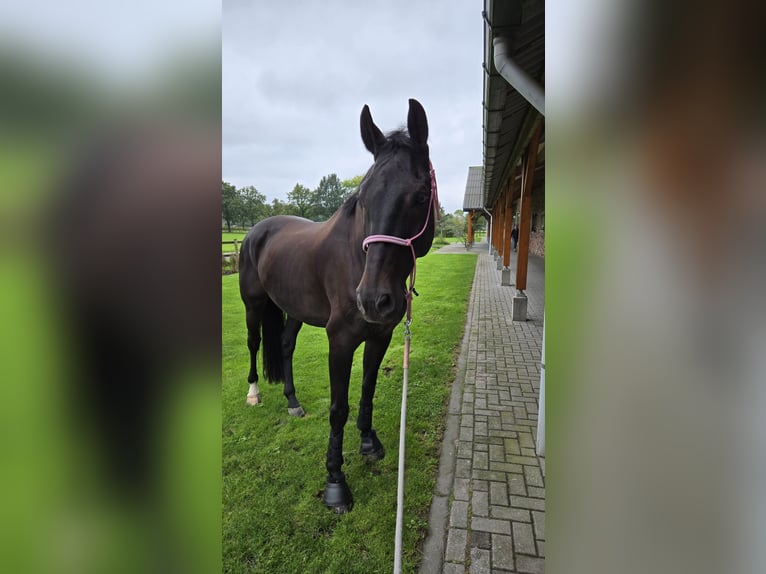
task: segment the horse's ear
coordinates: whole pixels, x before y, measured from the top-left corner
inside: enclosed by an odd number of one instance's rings
[[[360,120],[361,136],[366,148],[375,156],[385,142],[385,137],[373,121],[371,115],[368,105],[364,105],[361,114]]]
[[[422,146],[426,146],[428,137],[428,125],[425,111],[421,104],[416,99],[409,99],[408,126],[408,130],[410,138],[416,145]]]

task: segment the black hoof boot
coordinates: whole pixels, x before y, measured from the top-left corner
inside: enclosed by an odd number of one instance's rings
[[[372,430],[367,433],[362,433],[361,438],[360,454],[372,460],[380,460],[384,458],[385,450],[382,444],[377,437],[375,430]]]
[[[353,499],[349,488],[344,478],[338,480],[328,477],[323,499],[326,506],[338,514],[343,514],[352,510],[353,504]]]

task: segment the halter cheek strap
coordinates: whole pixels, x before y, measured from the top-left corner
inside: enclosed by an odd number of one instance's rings
[[[423,235],[427,228],[432,211],[434,215],[434,221],[439,220],[439,207],[436,178],[434,168],[429,161],[431,188],[428,213],[424,224],[421,230],[415,235],[407,239],[381,234],[371,235],[365,238],[362,243],[362,248],[366,253],[370,243],[388,243],[410,248],[413,259],[413,266],[409,280],[409,288],[405,295],[407,303],[407,321],[411,321],[411,304],[416,275],[416,262],[417,258],[414,247],[413,242]]]

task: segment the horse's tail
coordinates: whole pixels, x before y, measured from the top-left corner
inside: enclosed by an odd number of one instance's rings
[[[274,383],[281,382],[285,380],[284,369],[284,363],[282,349],[282,337],[285,321],[285,316],[282,310],[269,298],[265,305],[262,320],[263,358],[263,369],[264,375],[269,382]]]

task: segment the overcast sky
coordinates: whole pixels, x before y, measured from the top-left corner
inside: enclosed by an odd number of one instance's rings
[[[391,0],[383,2],[356,2],[347,0],[259,2],[244,0],[224,0],[222,33],[223,77],[223,179],[239,187],[253,185],[269,199],[284,198],[297,182],[314,189],[324,175],[335,173],[343,180],[366,172],[373,159],[364,147],[359,132],[359,115],[364,104],[369,104],[375,123],[385,132],[406,125],[409,97],[421,101],[428,116],[431,159],[436,171],[441,202],[447,213],[462,208],[468,166],[482,164],[483,21],[481,0]]]

